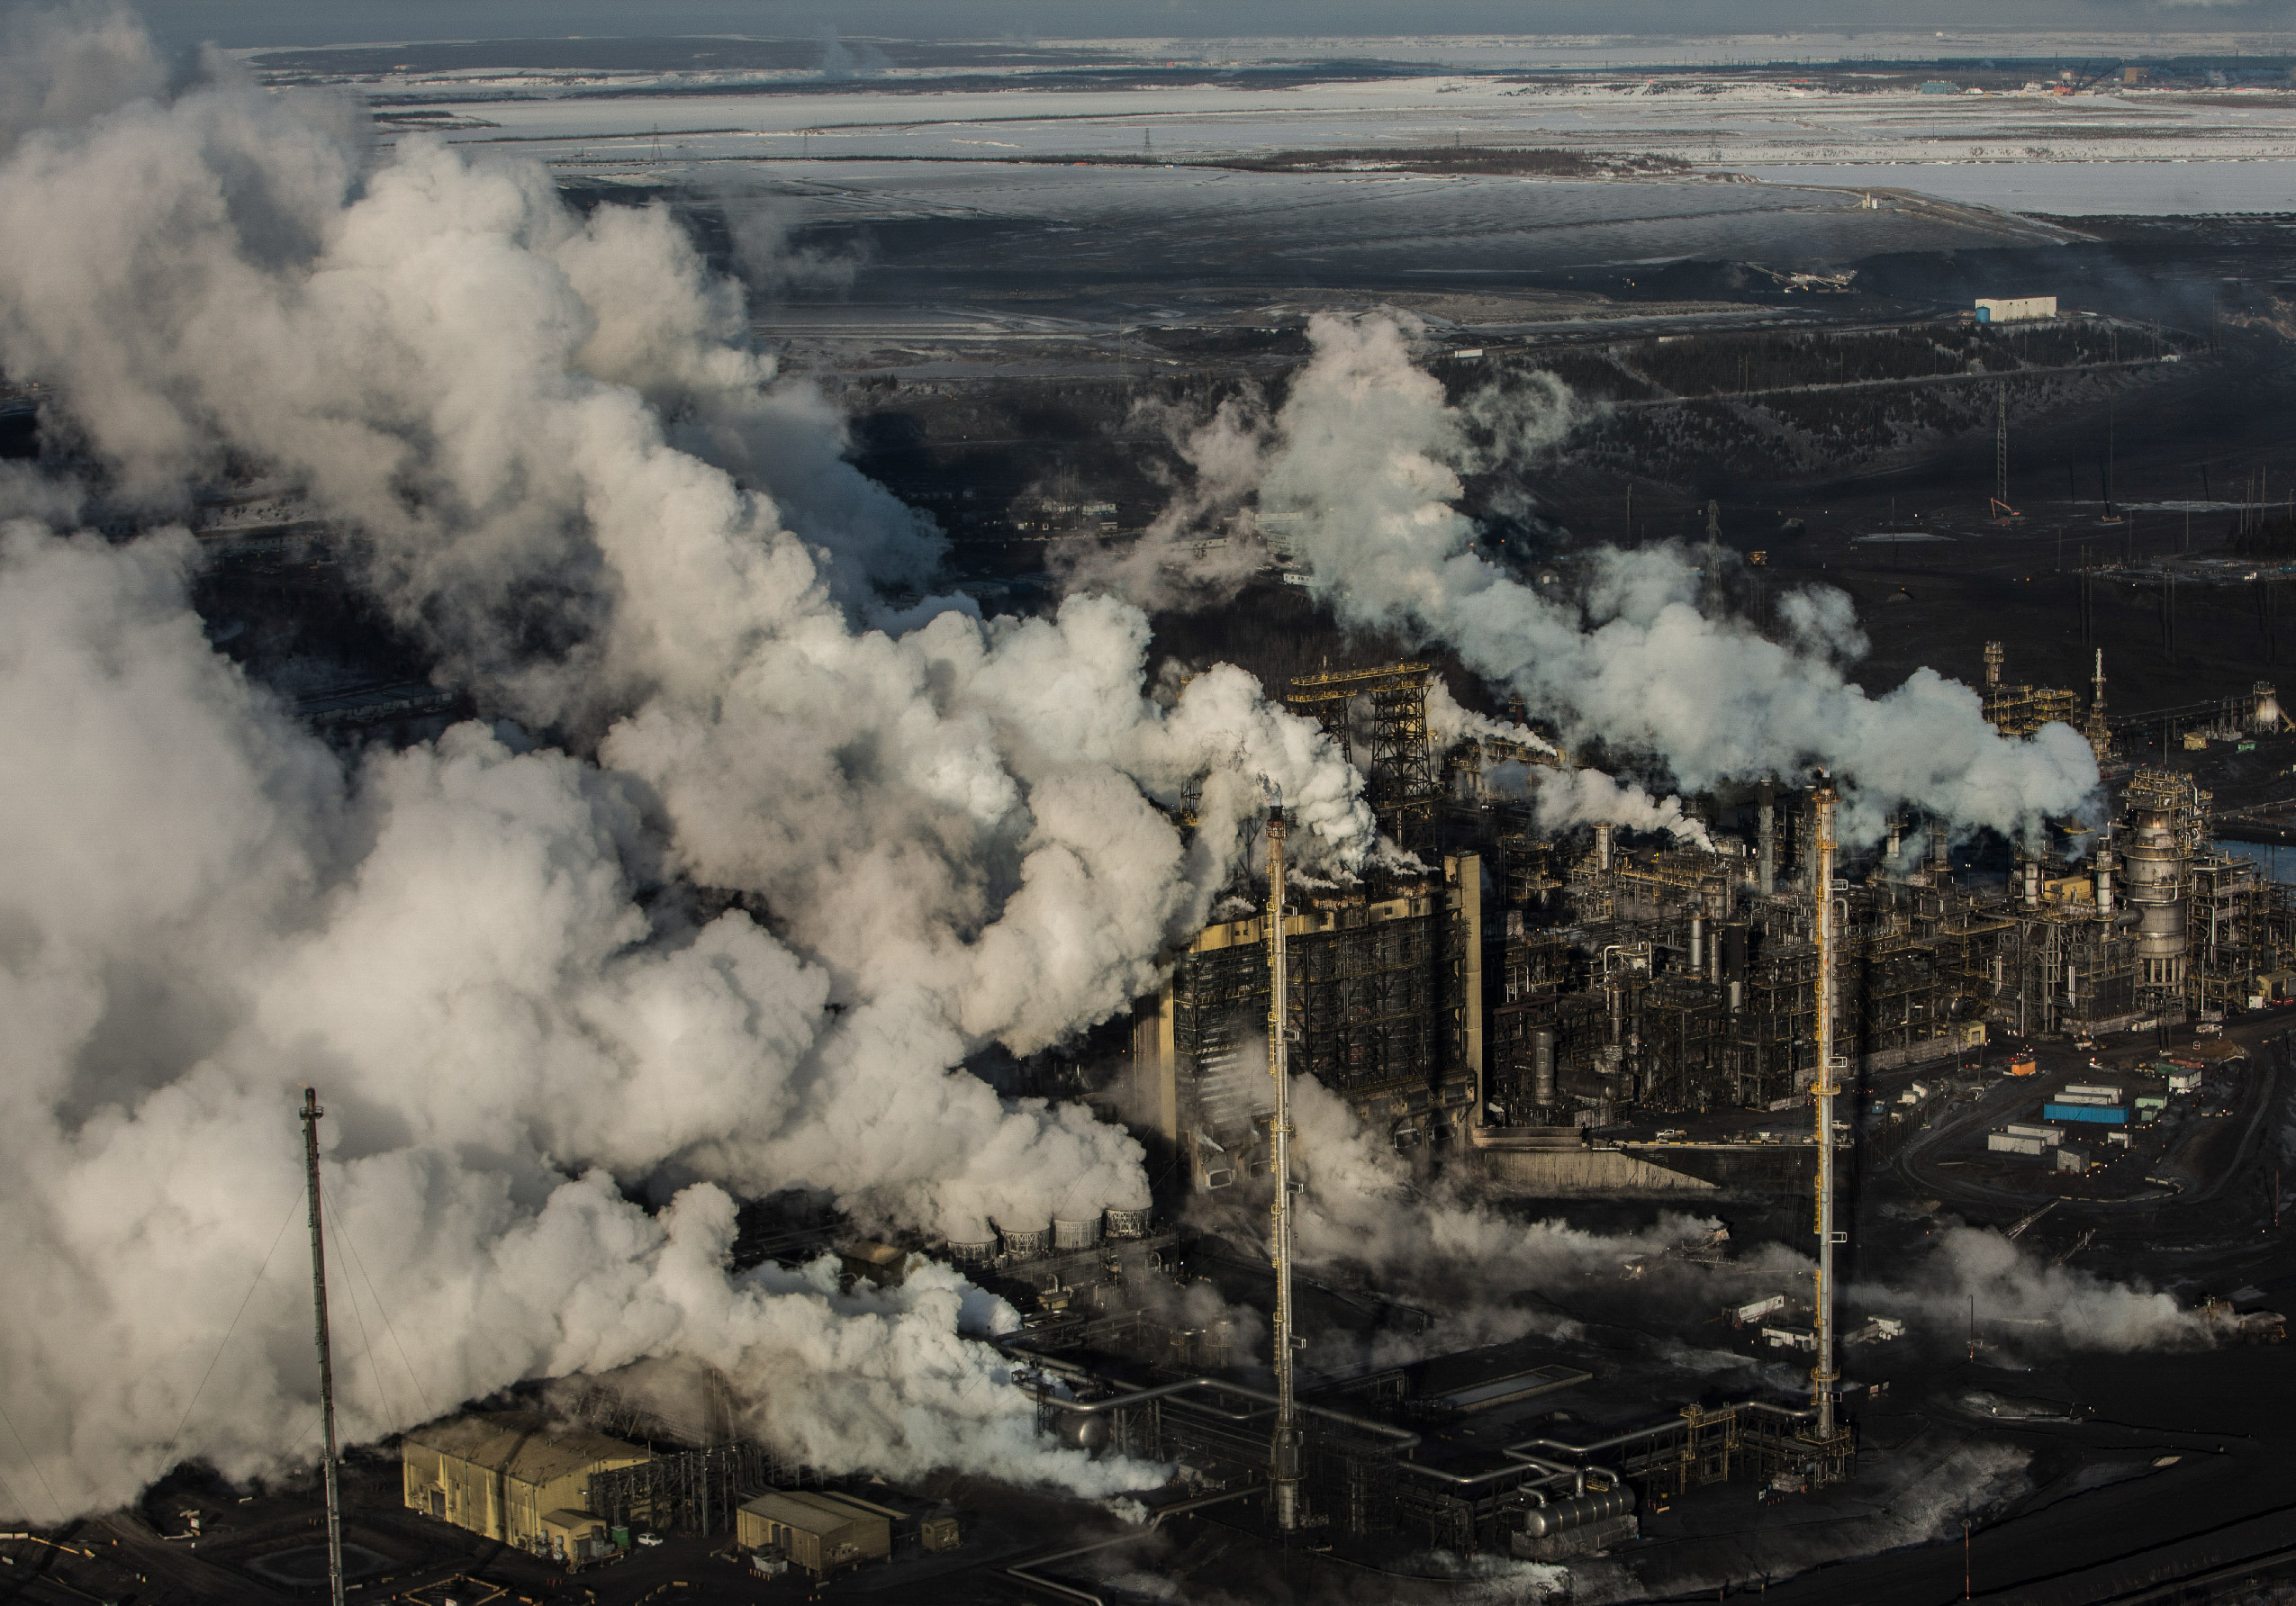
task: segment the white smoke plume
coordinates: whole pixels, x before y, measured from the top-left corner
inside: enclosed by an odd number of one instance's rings
[[[959,1066],[990,1042],[1025,1053],[1122,1008],[1225,882],[1262,772],[1283,786],[1305,865],[1342,874],[1372,844],[1359,780],[1319,733],[1217,667],[1166,706],[1143,694],[1145,621],[1120,602],[1073,597],[1053,620],[983,619],[945,603],[886,613],[871,586],[929,574],[937,537],[843,463],[828,410],[743,342],[738,294],[710,278],[662,209],[568,214],[538,167],[479,165],[419,138],[377,164],[355,105],[254,89],[221,69],[168,96],[127,23],[31,23],[7,68],[0,193],[0,369],[49,386],[44,422],[107,504],[158,525],[229,469],[299,486],[399,625],[499,722],[345,766],[210,649],[185,598],[194,545],[178,530],[111,544],[15,524],[0,555],[0,759],[17,805],[0,848],[0,990],[11,1006],[0,1150],[16,1183],[0,1202],[22,1296],[0,1322],[0,1386],[24,1447],[6,1484],[41,1519],[116,1503],[181,1458],[260,1471],[306,1448],[315,1379],[283,1240],[298,1190],[296,1089],[318,1085],[348,1286],[389,1314],[404,1364],[346,1369],[347,1431],[368,1438],[518,1381],[691,1354],[725,1368],[777,1439],[819,1464],[914,1472],[934,1465],[1104,1491],[1140,1474],[1039,1452],[996,1353],[961,1336],[997,1315],[946,1273],[842,1301],[814,1273],[726,1277],[733,1193],[826,1188],[864,1221],[965,1236],[1147,1198],[1136,1143],[1074,1106],[1005,1101]],[[1153,808],[1208,771],[1192,843]],[[52,516],[73,493],[48,487],[0,510]],[[654,1215],[627,1191],[685,1186]]]
[[[1601,1232],[1505,1212],[1474,1180],[1471,1167],[1418,1168],[1357,1120],[1340,1097],[1305,1076],[1293,1078],[1292,1102],[1302,1183],[1295,1237],[1301,1265],[1423,1305],[1442,1318],[1438,1329],[1416,1340],[1383,1336],[1372,1355],[1356,1357],[1338,1337],[1309,1355],[1312,1364],[1394,1363],[1451,1349],[1575,1328],[1552,1304],[1589,1293],[1616,1302],[1628,1261],[1641,1261],[1644,1312],[1653,1304],[1703,1318],[1727,1304],[1778,1292],[1806,1301],[1815,1261],[1791,1246],[1765,1242],[1710,1266],[1665,1255],[1722,1224],[1712,1219],[1658,1209],[1638,1231]],[[1838,1317],[1846,1331],[1869,1313],[1896,1316],[1948,1337],[1962,1333],[1973,1297],[1979,1332],[2035,1353],[2201,1348],[2219,1340],[2204,1321],[2166,1294],[2048,1263],[1993,1231],[1956,1227],[1881,1280],[1862,1281],[1843,1290]],[[1256,1211],[1225,1225],[1243,1242],[1265,1234],[1264,1218]]]
[[[1134,410],[1134,424],[1155,427],[1189,472],[1174,482],[1171,496],[1147,528],[1128,543],[1105,549],[1097,540],[1079,539],[1055,544],[1049,557],[1065,591],[1087,590],[1116,596],[1152,611],[1180,606],[1198,606],[1229,598],[1266,563],[1268,555],[1246,505],[1259,480],[1268,420],[1264,401],[1254,388],[1224,399],[1208,419],[1198,419],[1166,402],[1143,402]]]
[[[2052,724],[2029,739],[2005,739],[1981,717],[1978,693],[1923,668],[1891,692],[1873,698],[1846,678],[1837,662],[1863,649],[1843,598],[1820,591],[1787,603],[1788,641],[1771,641],[1744,622],[1699,609],[1702,580],[1691,554],[1676,549],[1602,555],[1582,600],[1563,600],[1517,582],[1472,550],[1473,525],[1456,510],[1461,470],[1479,461],[1473,434],[1488,424],[1447,404],[1439,381],[1412,365],[1409,326],[1393,318],[1318,318],[1310,323],[1315,352],[1275,419],[1258,493],[1261,510],[1297,517],[1297,547],[1315,591],[1349,624],[1419,630],[1451,645],[1470,669],[1523,695],[1534,713],[1557,720],[1573,743],[1588,734],[1659,755],[1685,789],[1828,764],[1845,780],[1849,804],[1846,828],[1872,836],[1890,806],[1905,800],[1965,825],[2021,832],[2084,806],[2098,785],[2094,757],[2071,727]],[[1523,433],[1549,437],[1534,419]]]
[[[1439,675],[1429,683],[1425,703],[1425,717],[1432,744],[1439,750],[1466,740],[1489,737],[1517,744],[1541,753],[1554,753],[1555,747],[1529,727],[1486,716],[1466,708],[1457,700],[1443,680]]]
[[[1955,1226],[1939,1234],[1936,1246],[1907,1276],[1891,1282],[1853,1285],[1845,1295],[1858,1309],[1923,1322],[1939,1332],[1959,1335],[1973,1320],[1980,1338],[2007,1340],[2021,1349],[2072,1349],[2117,1351],[2207,1348],[2218,1340],[2200,1314],[2165,1292],[2106,1279],[2084,1270],[2051,1264],[1993,1230]]]
[[[1557,832],[1578,825],[1612,824],[1636,830],[1667,832],[1682,840],[1711,850],[1713,840],[1703,823],[1686,814],[1679,797],[1655,798],[1643,788],[1592,769],[1537,767],[1510,758],[1490,767],[1485,773],[1485,789],[1502,796],[1535,795],[1538,822],[1542,828]],[[1464,740],[1491,737],[1540,753],[1557,753],[1554,746],[1528,727],[1481,715],[1461,706],[1439,677],[1430,685],[1425,711],[1431,738],[1439,750]]]
[[[1663,831],[1702,848],[1712,849],[1712,837],[1702,822],[1685,815],[1679,797],[1655,798],[1644,789],[1595,770],[1550,771],[1541,769],[1526,778],[1532,787],[1538,821],[1542,829],[1557,831],[1578,825],[1612,824],[1640,831]]]

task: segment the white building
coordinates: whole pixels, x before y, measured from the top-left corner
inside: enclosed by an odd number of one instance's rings
[[[1981,323],[2002,323],[2052,319],[2057,315],[2057,298],[2052,295],[2015,298],[1977,298],[1975,302],[1975,320]]]

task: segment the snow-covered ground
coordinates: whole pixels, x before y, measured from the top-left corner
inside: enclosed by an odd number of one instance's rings
[[[1629,53],[1616,41],[1379,41],[1386,59],[1471,60],[1479,72],[1269,85],[1215,80],[1190,86],[1090,88],[1052,78],[1033,88],[894,71],[847,83],[758,74],[737,86],[701,75],[391,74],[357,85],[375,95],[394,137],[435,121],[456,143],[499,144],[563,164],[676,169],[691,164],[872,158],[981,161],[1133,158],[1184,161],[1367,146],[1532,145],[1611,157],[1664,156],[1706,175],[1749,174],[1767,182],[1914,190],[1952,201],[2047,213],[2245,212],[2296,210],[2296,90],[2115,87],[2110,92],[1929,95],[1798,84],[1790,68],[1756,80],[1688,73],[1562,81],[1509,70],[1532,62],[1592,65]],[[1644,41],[1632,47],[1650,60],[1822,59],[1836,40]],[[1340,55],[1350,41],[1174,42],[1171,59],[1217,65]],[[1975,44],[1909,38],[1850,41],[1873,58],[1972,50]],[[1156,41],[1094,41],[1091,48],[1154,59]],[[2045,53],[2051,40],[1995,41],[2002,56]],[[2164,54],[2191,41],[2160,40],[2145,53]]]
[[[2228,160],[2168,158],[2147,161],[2002,161],[1958,165],[1879,163],[1830,167],[1821,164],[1750,167],[1763,180],[1803,185],[1894,186],[1971,205],[2067,216],[2174,216],[2219,213],[2296,212],[2296,160],[2277,158]]]

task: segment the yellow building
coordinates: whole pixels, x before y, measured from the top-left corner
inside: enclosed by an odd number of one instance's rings
[[[890,1517],[885,1509],[825,1492],[777,1491],[751,1499],[740,1507],[737,1518],[737,1542],[746,1551],[779,1546],[792,1565],[820,1577],[868,1560],[885,1559],[890,1555]]]
[[[588,1511],[591,1475],[646,1462],[648,1450],[585,1430],[552,1425],[545,1418],[522,1412],[490,1412],[458,1417],[408,1431],[402,1440],[402,1484],[405,1505],[466,1529],[541,1555],[569,1560],[589,1559],[581,1547],[602,1547],[605,1537],[603,1523]]]

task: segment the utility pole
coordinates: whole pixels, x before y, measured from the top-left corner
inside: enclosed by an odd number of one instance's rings
[[[1833,886],[1836,794],[1829,777],[1821,776],[1814,796],[1814,862],[1812,877],[1816,956],[1816,1079],[1812,1088],[1816,1123],[1816,1210],[1819,1247],[1814,1285],[1816,1360],[1811,1374],[1819,1440],[1830,1445],[1835,1435],[1835,1384],[1840,1376],[1834,1363],[1834,1219],[1835,1158],[1833,1137],[1834,1099],[1840,1089],[1834,1043],[1834,977]]]
[[[324,1439],[324,1484],[326,1501],[328,1558],[331,1606],[344,1606],[345,1592],[342,1565],[340,1508],[338,1478],[338,1446],[331,1376],[331,1357],[323,1246],[317,1123],[323,1114],[313,1088],[307,1087],[301,1116],[305,1131],[305,1151],[317,1349],[319,1357]]]
[[[1996,483],[1995,501],[2002,510],[2008,506],[2008,438],[2006,408],[2006,380],[1996,383],[1997,409],[1996,428]]]
[[[1290,1141],[1293,1132],[1288,1109],[1288,985],[1285,920],[1285,843],[1288,827],[1280,791],[1270,783],[1268,836],[1269,899],[1267,908],[1270,992],[1269,1020],[1270,1067],[1275,1087],[1270,1132],[1275,1196],[1271,1206],[1271,1247],[1276,1282],[1272,1344],[1278,1401],[1271,1448],[1271,1504],[1278,1529],[1295,1531],[1300,1524],[1301,1440],[1294,1396]]]

